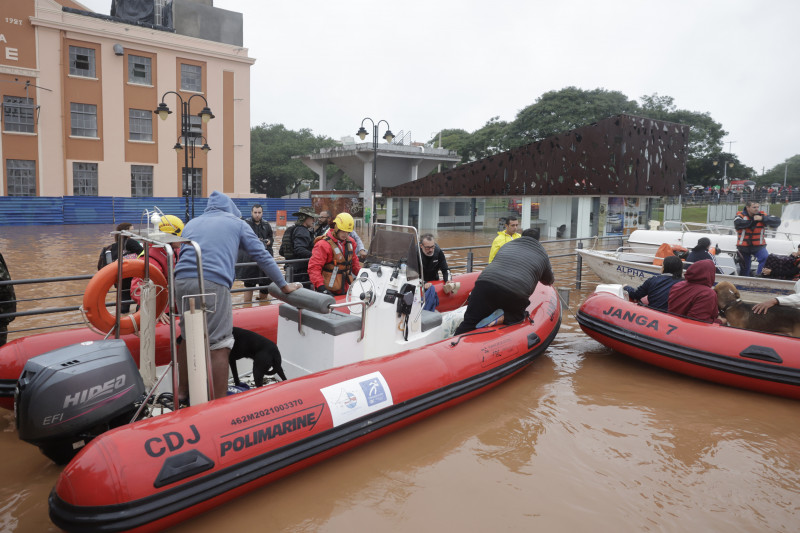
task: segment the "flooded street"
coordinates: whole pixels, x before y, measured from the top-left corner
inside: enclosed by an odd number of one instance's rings
[[[497,531],[799,531],[800,518],[800,402],[719,386],[666,372],[615,353],[583,334],[572,315],[593,285],[587,281],[583,291],[571,290],[569,311],[564,311],[561,330],[548,351],[523,372],[495,389],[451,409],[262,488],[172,529],[179,532],[258,531],[320,532],[371,531],[423,532],[436,530],[470,532]],[[100,247],[111,242],[110,227],[100,226],[0,227],[0,247],[14,280],[95,273]],[[17,439],[13,413],[0,410],[0,532],[57,532],[48,519],[47,497],[60,471],[34,447]],[[17,299],[38,299],[67,294],[78,296],[20,304],[20,310],[77,305],[87,281],[67,281],[49,285],[17,286]],[[438,233],[442,247],[488,245],[495,233],[446,232]],[[41,325],[80,322],[79,312],[68,315],[19,318],[9,326],[12,331]],[[554,259],[558,287],[571,288],[575,273],[565,260]],[[475,259],[478,263],[489,253],[484,248]]]

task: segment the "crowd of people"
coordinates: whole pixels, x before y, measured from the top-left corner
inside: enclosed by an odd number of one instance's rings
[[[783,203],[795,201],[800,201],[800,187],[789,185],[785,186],[764,186],[752,188],[748,187],[743,187],[739,189],[725,188],[717,185],[708,187],[688,186],[681,196],[681,202],[689,204],[725,203],[743,203],[749,201],[768,203]]]

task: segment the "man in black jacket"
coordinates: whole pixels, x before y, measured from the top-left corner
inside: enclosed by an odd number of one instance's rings
[[[499,250],[493,260],[480,274],[470,295],[463,322],[455,331],[455,336],[474,330],[480,321],[497,312],[503,312],[503,323],[510,324],[522,321],[525,317],[525,311],[530,303],[529,299],[539,282],[549,285],[553,285],[554,277],[548,255],[537,239],[533,237],[533,230],[528,229],[523,232],[521,237],[504,244]]]
[[[439,280],[439,270],[442,274],[442,279],[449,281],[451,274],[444,254],[440,248],[435,242],[434,236],[429,233],[422,235],[420,240],[420,244],[422,263],[422,275],[426,290],[431,286],[430,281]]]
[[[263,207],[259,204],[254,204],[251,208],[251,216],[245,220],[262,243],[269,254],[274,256],[273,249],[273,230],[269,222],[263,220]],[[236,272],[236,278],[243,280],[245,287],[252,288],[258,286],[260,295],[257,299],[266,298],[268,292],[266,288],[272,281],[264,274],[257,265],[250,265],[237,267]],[[240,249],[237,259],[237,263],[243,263],[254,262],[246,252]],[[252,302],[254,290],[244,292],[244,297],[246,302]]]

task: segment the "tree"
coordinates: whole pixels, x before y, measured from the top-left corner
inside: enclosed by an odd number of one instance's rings
[[[782,186],[785,178],[786,185],[790,185],[794,188],[800,186],[800,154],[787,158],[784,162],[777,165],[762,175],[757,177],[756,181],[759,186],[764,185],[768,186],[774,183],[780,183]]]
[[[279,197],[298,189],[303,181],[313,181],[317,179],[316,174],[298,160],[291,157],[308,154],[316,150],[336,145],[336,141],[324,136],[315,136],[309,128],[298,131],[287,130],[282,124],[262,124],[251,129],[251,192],[263,194],[273,197]]]
[[[596,122],[607,117],[623,113],[636,114],[639,110],[639,105],[619,91],[609,91],[599,88],[589,91],[570,86],[557,91],[549,91],[537,99],[535,103],[521,110],[508,128],[509,147],[511,148],[534,142],[559,133]]]

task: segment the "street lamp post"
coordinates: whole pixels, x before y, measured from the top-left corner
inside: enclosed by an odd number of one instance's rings
[[[183,144],[187,149],[184,153],[184,172],[188,173],[190,168],[189,163],[189,155],[188,151],[189,143],[189,135],[191,127],[190,120],[190,105],[193,98],[198,97],[206,104],[198,114],[204,124],[215,117],[209,108],[206,98],[200,94],[195,94],[184,100],[178,92],[174,91],[167,91],[162,96],[161,101],[154,113],[159,116],[162,120],[166,120],[171,111],[164,101],[164,98],[169,94],[173,94],[177,97],[181,104],[181,135],[183,138]],[[186,201],[186,213],[185,218],[187,222],[194,217],[194,198],[195,194],[194,179],[194,136],[192,136],[193,140],[192,147],[192,158],[191,177],[186,175],[186,185],[183,190]],[[180,151],[181,147],[179,142],[175,146],[176,151]],[[206,151],[210,149],[206,143],[202,149]],[[189,199],[191,196],[191,218],[190,216]]]
[[[190,156],[191,166],[186,168],[191,172],[187,177],[187,182],[188,186],[184,194],[187,201],[186,214],[187,222],[189,219],[189,204],[188,206],[189,195],[187,194],[189,190],[194,191],[195,175],[195,166],[194,162],[195,158],[195,147],[198,139],[202,140],[203,144],[200,149],[206,153],[211,150],[210,146],[208,145],[205,137],[201,135],[202,136],[196,137],[194,136],[189,139],[190,145]],[[194,218],[195,214],[194,205],[194,195],[192,192],[191,197],[191,218]],[[179,153],[184,147],[177,141],[174,149]],[[185,157],[189,157],[188,153]]]
[[[723,163],[723,189],[727,189],[727,169],[728,167],[733,168],[734,164],[733,162],[728,163],[728,162],[723,160],[722,165]],[[719,162],[718,161],[714,161],[712,165],[717,166]]]
[[[364,122],[369,120],[373,127],[373,156],[370,206],[369,211],[366,215],[370,229],[369,233],[370,238],[374,237],[374,227],[376,216],[377,163],[378,141],[378,130],[381,122],[385,123],[387,130],[383,137],[390,144],[394,136],[390,129],[389,123],[385,120],[380,120],[376,123],[371,118],[367,117],[362,120],[361,125],[356,135],[363,141],[368,134],[367,130],[364,127]]]

